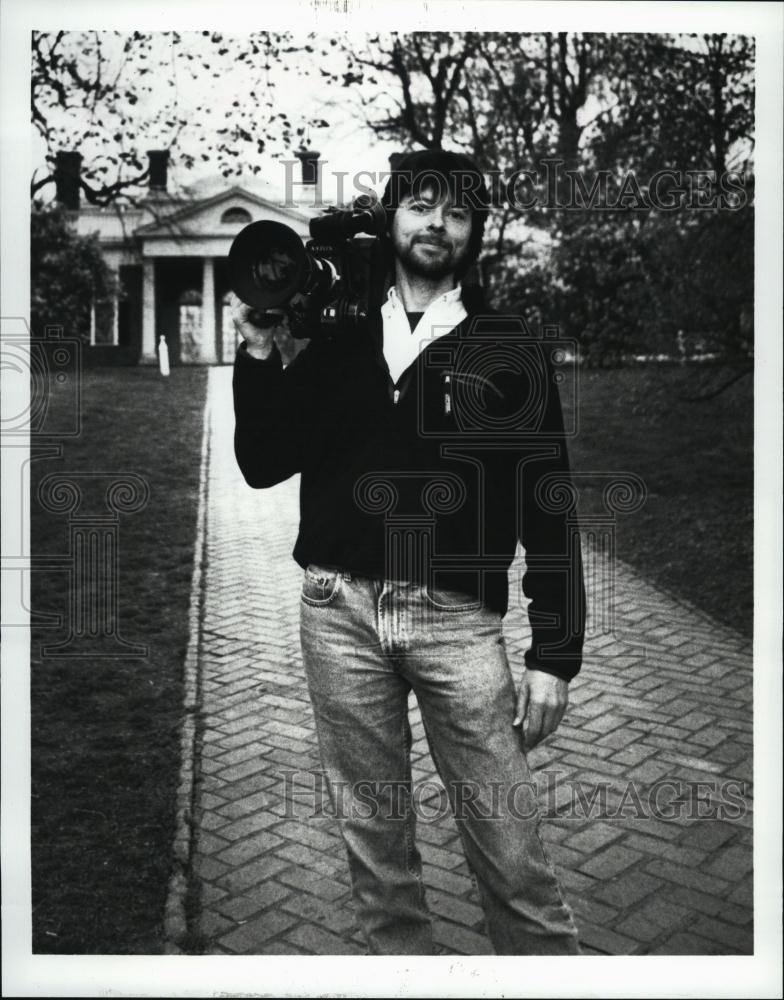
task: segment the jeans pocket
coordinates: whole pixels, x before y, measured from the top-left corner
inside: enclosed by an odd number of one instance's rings
[[[302,601],[309,605],[316,607],[329,605],[335,600],[339,593],[342,580],[342,576],[340,572],[334,569],[309,564],[304,573],[301,594]]]
[[[476,596],[462,592],[448,589],[424,586],[422,591],[425,602],[438,612],[454,613],[468,613],[480,610],[483,605],[481,600]]]

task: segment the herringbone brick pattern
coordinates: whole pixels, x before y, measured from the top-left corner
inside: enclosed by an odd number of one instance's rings
[[[570,687],[570,708],[558,732],[530,756],[541,792],[543,838],[578,920],[584,951],[605,954],[743,954],[752,952],[752,693],[750,657],[743,638],[661,593],[620,563],[614,581],[587,576],[589,589],[616,616],[613,634],[590,633],[584,669]],[[201,904],[196,930],[207,954],[363,954],[361,938],[354,923],[342,843],[324,800],[324,815],[314,815],[319,761],[297,637],[300,571],[291,558],[298,513],[296,479],[269,490],[252,492],[242,481],[233,458],[230,369],[213,369],[209,375],[212,412],[203,618],[200,647],[201,729],[198,743],[192,874]],[[418,824],[437,943],[448,954],[490,954],[478,898],[463,857],[456,826],[435,804],[433,821]],[[414,777],[434,792],[436,777],[413,701]],[[507,616],[508,648],[519,668],[527,637],[520,610]]]

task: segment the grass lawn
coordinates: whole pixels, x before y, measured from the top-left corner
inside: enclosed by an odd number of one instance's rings
[[[751,375],[745,376],[715,398],[697,402],[687,401],[700,387],[718,384],[721,372],[661,365],[648,365],[618,370],[582,371],[578,434],[569,447],[573,469],[583,471],[630,471],[640,476],[647,486],[648,498],[640,511],[617,519],[617,556],[663,588],[701,608],[720,621],[751,637],[753,620],[753,385]]]
[[[44,459],[32,463],[31,499],[41,478],[56,472],[136,473],[149,483],[149,501],[139,513],[120,515],[119,538],[120,634],[128,641],[148,645],[145,658],[63,660],[41,655],[41,646],[65,639],[68,629],[33,629],[31,650],[33,947],[36,952],[153,954],[161,951],[163,910],[171,860],[184,661],[196,520],[206,369],[175,368],[167,381],[154,368],[86,370],[82,382],[82,432],[77,439],[65,439],[62,459]],[[68,516],[46,512],[32,499],[32,548],[36,556],[68,553]],[[36,612],[68,615],[68,577],[64,572],[34,572],[31,599]],[[54,391],[51,406],[63,405]]]

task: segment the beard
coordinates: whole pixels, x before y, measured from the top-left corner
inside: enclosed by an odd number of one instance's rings
[[[461,253],[456,253],[452,244],[446,241],[432,241],[440,247],[439,251],[431,251],[427,246],[431,241],[419,236],[412,243],[401,246],[393,245],[395,255],[401,265],[412,275],[432,280],[439,280],[455,273],[466,258],[468,251],[468,247]]]

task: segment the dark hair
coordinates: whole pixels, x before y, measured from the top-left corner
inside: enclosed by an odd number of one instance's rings
[[[472,215],[472,228],[467,252],[457,271],[458,277],[464,275],[477,258],[480,252],[491,198],[483,177],[476,163],[465,154],[443,150],[422,150],[402,155],[390,175],[382,197],[381,202],[387,214],[387,234],[390,230],[394,214],[402,199],[409,195],[417,196],[424,188],[433,187],[442,195],[448,195],[457,206],[470,208]]]

